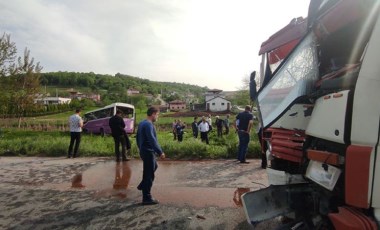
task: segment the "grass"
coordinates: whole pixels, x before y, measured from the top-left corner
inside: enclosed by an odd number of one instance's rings
[[[70,138],[69,132],[49,131],[28,131],[16,129],[7,129],[0,132],[0,156],[47,156],[51,157],[62,156],[66,156]],[[168,132],[158,132],[158,139],[161,146],[168,158],[173,159],[208,159],[231,158],[235,158],[238,144],[238,139],[236,133],[232,133],[219,139],[213,131],[210,135],[210,145],[203,143],[198,139],[194,139],[189,131],[185,133],[183,142],[178,142],[173,140],[173,135]],[[82,139],[79,152],[81,156],[114,156],[114,145],[112,136],[82,135]],[[247,156],[249,158],[259,158],[260,148],[256,135],[252,135],[252,140],[249,145]],[[139,157],[138,150],[135,141],[135,135],[130,136],[132,148],[130,153],[132,157]]]
[[[7,127],[0,129],[0,155],[43,156],[66,156],[68,147],[70,140],[70,135],[67,129],[67,120],[69,116],[73,114],[73,110],[69,112],[30,118],[25,118],[22,124],[22,129],[17,129],[17,120],[7,119],[0,120],[0,127]],[[175,159],[205,159],[228,158],[235,158],[238,146],[238,137],[233,131],[219,139],[216,135],[216,128],[209,134],[210,144],[208,145],[192,137],[191,124],[193,121],[193,117],[165,117],[165,115],[170,113],[161,113],[159,119],[156,123],[156,128],[159,142],[168,158]],[[109,136],[103,137],[92,135],[82,135],[82,141],[80,147],[80,156],[114,156],[114,149],[113,138]],[[172,122],[179,119],[186,123],[186,127],[183,142],[174,141],[171,131]],[[256,133],[252,132],[247,154],[247,158],[258,158],[260,153],[260,146],[258,142]],[[138,149],[135,143],[135,136],[131,134],[130,139],[132,144],[131,155],[134,157],[139,157]],[[137,123],[146,118],[146,109],[140,110],[136,109],[136,119]],[[86,108],[82,113],[92,110],[96,108]]]

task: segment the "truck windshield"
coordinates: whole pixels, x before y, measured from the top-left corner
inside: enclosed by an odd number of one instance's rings
[[[258,99],[263,126],[266,127],[272,124],[292,103],[299,98],[312,92],[316,80],[318,80],[318,75],[317,48],[315,44],[315,39],[313,33],[309,33],[300,43],[285,61],[283,64],[274,75],[272,79],[265,88],[261,90],[258,96]]]

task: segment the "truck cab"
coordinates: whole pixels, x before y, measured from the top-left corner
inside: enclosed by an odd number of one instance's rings
[[[258,95],[255,99],[258,107],[260,121],[263,128],[263,148],[269,163],[267,168],[269,188],[244,194],[242,198],[248,222],[253,224],[281,215],[293,217],[295,226],[304,226],[300,229],[378,229],[380,221],[380,160],[378,156],[379,148],[380,116],[380,35],[379,0],[322,0],[311,1],[305,32],[291,51],[287,54],[276,68],[268,70],[268,64],[262,65],[264,77],[259,91],[250,95]]]

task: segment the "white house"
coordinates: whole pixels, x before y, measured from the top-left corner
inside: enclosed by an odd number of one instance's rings
[[[227,111],[231,110],[231,102],[222,97],[218,96],[215,97],[207,101],[206,102],[206,110],[209,111],[215,112],[220,111]]]
[[[224,99],[224,92],[223,94],[222,90],[216,89],[210,89],[212,90],[208,90],[205,94],[205,100],[206,102],[216,97],[223,97]]]
[[[70,98],[56,97],[45,97],[43,98],[39,98],[34,100],[36,104],[37,103],[40,103],[45,105],[50,104],[68,104],[72,101],[71,100]]]

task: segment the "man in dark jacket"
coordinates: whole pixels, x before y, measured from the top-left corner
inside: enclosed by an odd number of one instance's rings
[[[114,138],[115,148],[116,161],[120,163],[120,145],[121,143],[122,151],[121,153],[122,161],[126,161],[130,160],[126,157],[126,150],[131,148],[131,145],[128,136],[125,131],[125,124],[123,119],[121,116],[122,112],[119,110],[117,110],[116,115],[110,118],[109,122],[109,126],[110,126],[113,138]]]

